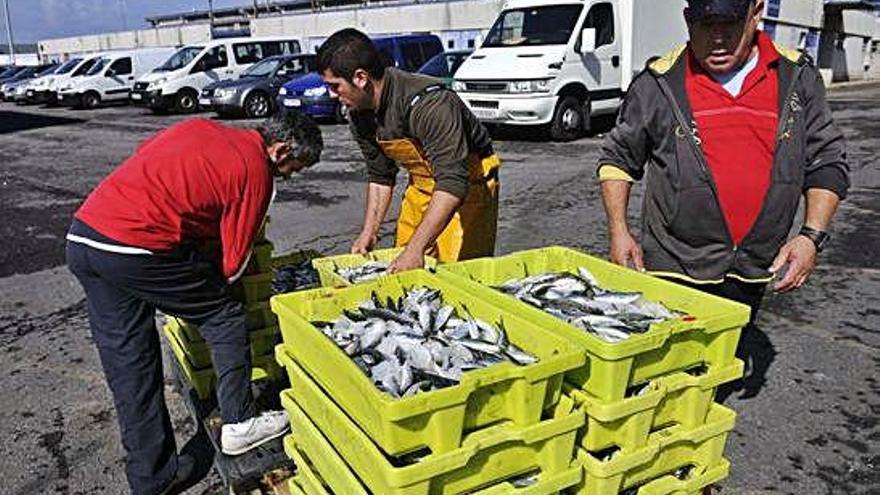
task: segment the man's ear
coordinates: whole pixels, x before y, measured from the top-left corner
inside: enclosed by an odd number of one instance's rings
[[[291,147],[286,143],[278,141],[270,145],[266,152],[272,160],[276,163],[280,161],[282,157],[289,153]]]
[[[362,90],[364,90],[370,82],[368,73],[363,69],[356,69],[352,76],[352,83],[357,87]]]

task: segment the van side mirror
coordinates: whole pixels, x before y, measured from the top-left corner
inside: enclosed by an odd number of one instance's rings
[[[597,30],[594,28],[586,28],[582,30],[581,37],[580,48],[579,53],[584,54],[592,53],[596,51],[596,46]]]
[[[108,77],[112,77],[116,76],[116,72],[115,69],[110,68],[106,70],[105,76]]]

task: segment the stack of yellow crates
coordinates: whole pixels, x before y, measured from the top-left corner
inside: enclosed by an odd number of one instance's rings
[[[244,276],[233,287],[233,295],[245,304],[246,324],[249,331],[253,366],[252,380],[273,379],[283,376],[273,357],[274,346],[281,340],[276,316],[270,311],[269,300],[272,294],[273,267],[276,262],[273,258],[273,244],[265,238],[265,224],[260,232]],[[199,332],[198,326],[177,318],[168,316],[163,328],[163,332],[174,354],[183,376],[195,390],[199,398],[208,399],[216,386],[216,378],[211,361],[210,348]]]
[[[284,343],[276,347],[276,358],[286,371],[292,387],[282,393],[282,404],[290,415],[292,432],[285,440],[285,449],[299,469],[291,484],[291,492],[309,495],[419,495],[459,493],[545,495],[576,487],[583,482],[583,467],[576,459],[577,433],[583,429],[585,416],[572,399],[562,393],[564,374],[584,367],[585,348],[508,310],[483,300],[459,285],[422,270],[387,276],[344,288],[326,288],[272,297],[271,307],[278,316]],[[539,359],[536,363],[520,366],[507,362],[465,372],[458,384],[397,399],[379,389],[340,348],[311,323],[319,321],[332,321],[372,297],[396,299],[415,286],[441,290],[444,303],[493,325],[502,321],[510,342]]]
[[[743,363],[734,357],[742,326],[748,322],[749,307],[639,273],[567,248],[552,247],[507,255],[438,266],[438,276],[472,292],[475,296],[526,318],[539,327],[577,343],[586,350],[586,365],[565,374],[564,395],[586,414],[586,423],[578,433],[576,463],[583,468],[583,478],[569,493],[576,495],[696,495],[728,475],[729,463],[723,456],[727,436],[734,426],[735,412],[713,402],[717,386],[743,376]],[[494,289],[510,280],[543,273],[562,272],[577,274],[580,267],[588,269],[603,288],[624,292],[638,292],[686,315],[656,324],[646,332],[616,343],[606,342],[547,313]]]

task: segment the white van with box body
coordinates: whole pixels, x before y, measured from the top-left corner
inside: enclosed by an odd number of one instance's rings
[[[104,54],[88,71],[85,77],[72,80],[68,87],[59,91],[59,97],[62,105],[87,108],[94,108],[103,102],[122,101],[127,101],[136,79],[148,73],[170,56],[175,50],[171,48],[145,48],[141,49],[117,51]]]
[[[199,108],[198,97],[204,87],[213,82],[235,78],[251,65],[269,56],[300,53],[300,40],[291,37],[251,38],[244,37],[214,40],[203,44],[183,47],[163,64],[137,81],[132,94],[132,101],[136,104],[142,104],[156,111],[174,110],[183,113],[195,112]]]
[[[505,5],[481,46],[464,62],[455,75],[453,87],[477,117],[485,122],[515,125],[548,125],[553,140],[564,141],[575,139],[590,128],[590,115],[616,111],[630,82],[651,57],[662,55],[688,38],[682,12],[684,3],[653,0],[511,0]]]

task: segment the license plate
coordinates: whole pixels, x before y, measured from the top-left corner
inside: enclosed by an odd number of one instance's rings
[[[472,108],[471,110],[474,115],[479,119],[490,120],[494,120],[499,118],[500,114],[497,109]]]
[[[131,92],[130,97],[132,100],[140,100],[142,99],[142,95],[139,93],[132,93]]]
[[[199,104],[202,106],[210,106],[211,104],[211,100],[206,98],[200,98],[199,100]]]
[[[302,101],[299,99],[285,99],[283,103],[284,103],[284,106],[289,107],[298,107],[302,106]]]

